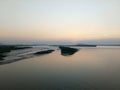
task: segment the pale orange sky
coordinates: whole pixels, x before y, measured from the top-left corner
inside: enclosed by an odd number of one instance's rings
[[[120,4],[119,6],[120,2],[119,0],[28,0],[0,0],[0,39],[3,40],[11,39],[22,40],[64,40],[73,41],[88,40],[97,39],[120,38]]]

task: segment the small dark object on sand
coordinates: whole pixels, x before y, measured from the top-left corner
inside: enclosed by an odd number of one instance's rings
[[[74,48],[67,47],[61,46],[58,47],[61,49],[61,55],[66,56],[72,55],[78,51],[78,49]]]
[[[54,50],[44,50],[46,51],[42,51],[34,53],[36,55],[40,55],[52,53]]]

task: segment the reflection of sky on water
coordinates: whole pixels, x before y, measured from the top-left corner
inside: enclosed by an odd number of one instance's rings
[[[33,46],[32,48],[19,50],[13,50],[9,53],[6,54],[6,56],[3,61],[0,61],[0,63],[1,65],[6,64],[12,63],[17,61],[26,59],[35,57],[36,56],[35,53],[37,52],[49,50],[50,48],[53,49],[57,49],[55,47],[53,48],[54,47],[44,46]],[[37,56],[38,56],[38,55],[37,54]]]
[[[120,54],[120,48],[111,48],[105,49],[100,47],[96,48],[84,48],[79,51],[73,55],[69,57],[67,57],[60,55],[60,50],[56,50],[56,51],[50,54],[38,57],[31,58],[17,62],[0,66],[0,89],[3,90],[7,90],[8,88],[14,90],[14,89],[31,90],[35,89],[36,90],[73,90],[77,89],[78,90],[82,89],[91,90],[114,90],[118,89],[119,90],[120,88],[119,83],[120,85],[120,70],[119,72],[120,64],[120,60],[119,62],[120,57],[119,52]]]

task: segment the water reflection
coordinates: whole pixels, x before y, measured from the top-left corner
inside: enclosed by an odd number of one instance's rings
[[[26,59],[33,58],[33,57],[46,55],[52,53],[54,50],[51,49],[50,51],[50,49],[46,50],[43,48],[45,50],[40,51],[36,50],[34,50],[34,52],[30,50],[29,52],[29,49],[26,53],[26,50],[16,50],[15,49],[14,54],[9,54],[11,55],[7,54],[9,55],[4,59],[6,60],[0,60],[0,65],[8,64],[11,63],[15,62]],[[21,51],[22,51],[21,53],[17,53]],[[33,50],[33,49],[32,48],[32,50]],[[13,53],[13,52],[12,51],[12,53]]]
[[[120,48],[110,48],[108,49],[104,48],[100,48],[96,47],[98,48],[86,48],[82,49],[75,54],[69,57],[65,57],[61,55],[59,50],[57,50],[50,54],[44,55],[45,56],[31,58],[14,63],[3,65],[0,66],[0,90],[120,90],[120,69],[119,71],[120,65],[120,57],[119,52],[120,54]]]

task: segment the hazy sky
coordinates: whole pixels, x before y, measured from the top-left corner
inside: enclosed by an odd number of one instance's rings
[[[0,40],[4,41],[5,40],[22,40],[26,40],[30,41],[35,40],[44,41],[42,40],[51,41],[70,41],[74,42],[86,40],[108,39],[114,40],[115,39],[120,40],[120,0],[0,0]]]

